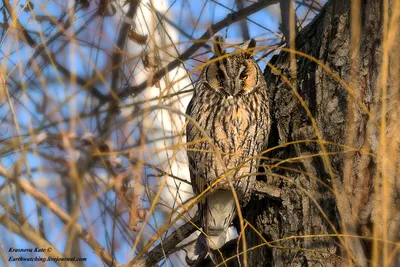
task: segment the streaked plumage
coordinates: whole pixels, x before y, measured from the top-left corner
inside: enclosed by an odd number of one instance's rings
[[[201,213],[201,224],[207,236],[207,246],[212,249],[218,249],[224,245],[227,230],[236,214],[236,207],[228,181],[230,179],[237,193],[241,204],[245,205],[250,198],[254,183],[259,161],[257,155],[265,149],[269,133],[270,125],[268,98],[266,84],[260,69],[248,50],[256,45],[254,40],[247,41],[237,52],[226,54],[221,45],[222,37],[217,37],[215,41],[214,50],[215,55],[202,71],[186,113],[196,122],[189,120],[186,130],[188,146],[188,154],[192,184],[195,195],[198,195],[218,179],[222,178],[209,194],[198,203]],[[205,140],[207,134],[210,140]]]

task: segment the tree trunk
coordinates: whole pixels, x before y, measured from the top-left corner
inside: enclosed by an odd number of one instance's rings
[[[271,67],[266,67],[265,74],[268,85],[273,123],[268,148],[288,144],[266,154],[264,174],[257,178],[264,181],[264,190],[270,192],[263,196],[254,194],[252,200],[243,210],[244,218],[258,230],[259,234],[249,227],[246,228],[248,266],[329,266],[352,265],[367,266],[370,259],[383,263],[394,248],[387,246],[388,254],[383,253],[386,242],[374,242],[367,239],[339,236],[344,234],[387,239],[394,242],[399,240],[399,222],[398,195],[397,163],[387,165],[384,170],[392,173],[385,186],[384,173],[379,166],[384,153],[380,148],[378,129],[381,119],[382,99],[387,105],[385,134],[388,139],[384,151],[392,153],[392,162],[398,162],[399,140],[395,134],[398,124],[399,78],[399,38],[395,33],[392,46],[388,45],[390,68],[388,76],[387,97],[382,98],[379,79],[385,50],[382,45],[384,1],[372,0],[361,1],[360,36],[356,43],[359,47],[359,54],[351,49],[352,20],[349,0],[335,0],[328,3],[314,20],[296,36],[296,49],[317,59],[346,83],[337,80],[322,66],[304,56],[296,55],[297,76],[290,78],[290,54],[283,51],[269,62],[295,85],[296,89],[315,120],[315,126],[294,91],[282,77]],[[237,253],[237,246],[231,244],[224,248],[225,258]],[[382,203],[380,195],[384,187],[389,190],[387,202]],[[392,19],[396,13],[394,0],[389,9]],[[229,261],[229,266],[239,266],[237,259]],[[350,95],[346,84],[350,84],[354,90]],[[381,215],[386,207],[391,214]],[[397,21],[390,27],[400,28]],[[400,254],[395,251],[391,256]],[[395,264],[396,255],[391,263]]]

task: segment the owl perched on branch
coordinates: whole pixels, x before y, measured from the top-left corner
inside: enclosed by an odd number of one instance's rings
[[[201,213],[201,225],[205,234],[203,238],[208,248],[214,250],[221,248],[225,244],[227,231],[236,214],[236,206],[233,192],[233,188],[238,198],[240,205],[246,205],[250,198],[254,185],[261,152],[266,148],[270,127],[269,104],[266,83],[259,67],[251,55],[256,42],[252,39],[239,46],[235,52],[227,53],[223,47],[223,39],[220,35],[214,38],[213,50],[215,54],[201,72],[200,77],[195,87],[194,94],[189,104],[186,112],[189,117],[186,130],[188,146],[188,155],[192,186],[196,197],[209,187],[210,191],[199,197],[199,209]]]

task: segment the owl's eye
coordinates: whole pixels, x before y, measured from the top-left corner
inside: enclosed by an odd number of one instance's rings
[[[247,80],[248,79],[248,75],[246,74],[241,74],[240,79],[243,80]]]
[[[223,76],[219,74],[217,74],[216,77],[218,82],[220,86],[223,86],[224,80]]]

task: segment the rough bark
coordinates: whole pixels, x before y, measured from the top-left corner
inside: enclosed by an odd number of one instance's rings
[[[304,142],[282,147],[266,154],[265,169],[259,169],[267,175],[260,175],[258,179],[264,181],[269,189],[278,192],[273,196],[253,195],[252,201],[243,209],[244,218],[255,226],[269,244],[248,251],[248,266],[331,266],[352,265],[367,266],[372,254],[372,242],[363,239],[325,236],[344,233],[355,235],[372,236],[372,224],[378,220],[375,193],[374,189],[377,159],[364,152],[378,153],[379,137],[374,123],[380,123],[381,94],[377,88],[382,56],[382,25],[383,1],[373,0],[363,0],[361,8],[361,31],[358,74],[353,82],[356,89],[353,95],[359,99],[348,102],[351,97],[345,87],[321,66],[307,58],[296,55],[297,67],[296,77],[291,78],[289,53],[283,51],[269,62],[292,82],[296,84],[296,89],[314,118],[322,139],[333,144],[325,144],[328,161],[323,159],[321,145],[316,142]],[[296,36],[296,49],[316,58],[338,75],[346,84],[350,83],[351,63],[351,27],[350,4],[348,0],[335,0],[328,3],[314,20]],[[307,113],[293,90],[281,76],[267,66],[265,73],[269,91],[273,124],[268,148],[302,140],[318,140],[318,136]],[[394,76],[399,74],[398,35],[391,53],[391,83],[388,87],[388,116],[398,116],[399,82]],[[390,241],[399,241],[398,219],[398,181],[393,178],[390,186],[397,189],[391,192],[391,206],[395,212],[390,216],[388,229]],[[247,249],[265,243],[249,226],[246,230]],[[224,249],[225,258],[237,253],[237,245],[228,244]],[[394,155],[398,159],[399,140],[391,144],[396,147]],[[388,138],[395,135],[388,120]],[[350,151],[342,146],[348,144],[359,151]],[[235,258],[227,266],[240,266]],[[366,114],[366,110],[376,117],[376,121]]]

